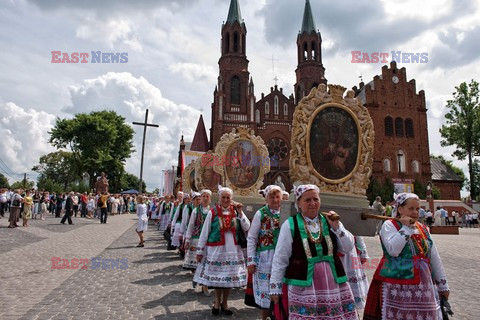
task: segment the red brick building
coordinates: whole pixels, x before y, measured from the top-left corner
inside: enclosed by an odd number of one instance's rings
[[[266,94],[262,93],[258,102],[254,92],[254,83],[248,71],[247,46],[247,31],[245,23],[242,18],[238,0],[231,0],[227,21],[222,25],[221,38],[221,56],[219,60],[219,73],[218,82],[214,92],[214,100],[211,106],[212,110],[212,120],[210,132],[210,149],[214,147],[224,133],[231,132],[232,128],[240,126],[253,129],[257,135],[261,136],[268,148],[272,161],[271,171],[265,178],[266,185],[272,183],[279,175],[288,190],[291,186],[288,175],[289,167],[289,156],[292,118],[296,103],[314,87],[327,82],[324,76],[325,69],[322,64],[321,47],[322,40],[320,33],[316,31],[315,25],[309,1],[306,1],[301,30],[297,37],[298,64],[296,71],[295,97],[292,95],[288,97],[283,94],[283,90],[276,85],[270,88],[270,92]]]
[[[373,171],[372,178],[382,181],[387,178],[391,178],[396,184],[410,185],[416,180],[424,184],[432,178],[431,172],[428,133],[427,113],[424,90],[417,92],[414,78],[408,81],[405,67],[398,69],[395,62],[391,62],[390,67],[382,66],[381,75],[376,76],[367,84],[360,83],[360,88],[353,88],[356,92],[356,96],[368,109],[374,125],[375,133],[375,141]]]
[[[242,18],[238,0],[231,0],[227,19],[221,28],[221,55],[219,59],[219,75],[213,96],[209,147],[213,150],[222,135],[239,126],[253,129],[266,142],[272,162],[271,171],[265,178],[265,184],[273,183],[279,175],[288,190],[292,187],[289,178],[289,158],[293,112],[296,105],[314,87],[326,82],[321,50],[322,40],[321,35],[316,29],[310,3],[306,0],[301,28],[296,40],[297,46],[297,56],[296,81],[294,88],[295,96],[285,96],[282,89],[275,86],[270,88],[270,93],[262,93],[258,101],[255,93],[253,80],[248,70],[247,47],[247,28]],[[365,85],[361,83],[359,88],[353,87],[357,97],[368,109],[374,123],[375,133],[375,141],[373,171],[372,179],[383,180],[390,177],[398,186],[413,184],[414,180],[424,184],[432,179],[429,149],[427,114],[424,90],[417,92],[414,78],[408,81],[405,67],[398,69],[394,61],[388,66],[383,66],[379,75]]]

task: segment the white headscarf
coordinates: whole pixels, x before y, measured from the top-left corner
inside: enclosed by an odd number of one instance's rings
[[[283,190],[279,186],[275,185],[269,185],[265,188],[264,193],[265,191],[265,198],[268,197],[269,193],[275,191],[275,190],[280,192],[281,194]]]
[[[315,185],[311,184],[306,184],[304,185],[298,185],[298,186],[294,188],[294,191],[296,199],[297,200],[307,191],[312,190],[316,190],[319,194],[320,192],[319,188]]]
[[[400,206],[404,203],[409,199],[415,199],[419,200],[419,198],[416,194],[412,193],[399,193],[395,198],[395,203],[393,207],[392,213],[392,217],[395,218],[397,215],[399,205]]]

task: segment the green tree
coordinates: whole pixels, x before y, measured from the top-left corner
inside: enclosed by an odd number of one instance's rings
[[[46,178],[40,178],[40,176],[37,182],[37,186],[39,190],[46,190],[50,192],[61,193],[65,191],[65,189],[63,185],[50,179]]]
[[[479,83],[472,79],[469,85],[465,82],[461,83],[453,94],[453,99],[447,101],[446,107],[449,111],[445,116],[447,123],[440,128],[440,132],[442,137],[441,146],[456,146],[456,150],[452,155],[461,160],[467,159],[470,179],[470,187],[471,197],[475,199],[478,194],[477,182],[473,173],[473,159],[480,154],[480,104]]]
[[[30,189],[34,188],[35,184],[35,182],[27,179],[26,180],[24,184],[24,180],[17,181],[13,183],[10,187],[10,188],[15,189]]]
[[[0,188],[9,188],[9,184],[8,180],[4,175],[0,173]]]
[[[54,146],[60,149],[68,148],[72,151],[75,171],[75,176],[80,177],[84,171],[90,175],[90,187],[92,186],[101,172],[105,172],[109,180],[109,191],[114,192],[121,190],[122,177],[124,174],[124,165],[126,160],[134,151],[132,142],[134,131],[130,126],[125,123],[125,118],[117,114],[113,111],[101,111],[88,114],[83,113],[75,115],[74,119],[63,119],[57,118],[56,123],[50,134],[50,143]]]
[[[371,179],[370,183],[367,190],[367,197],[370,203],[373,203],[377,195],[381,197],[383,203],[393,200],[394,186],[392,179],[388,178],[383,182],[375,179]]]
[[[152,192],[153,194],[158,195],[160,192],[159,188],[155,188]]]
[[[54,187],[56,192],[58,192],[58,186],[53,186],[57,184],[60,186],[62,191],[69,191],[73,183],[81,179],[78,170],[75,165],[74,154],[71,152],[61,150],[41,156],[39,160],[39,164],[33,167],[32,170],[40,173],[38,180],[38,188],[52,191],[54,190],[43,186],[47,184],[50,187]]]
[[[474,178],[477,183],[477,185],[480,180],[480,161],[477,159],[475,159],[472,166],[473,168],[472,173]],[[468,178],[465,178],[465,182],[466,188],[468,191],[472,191],[470,189],[470,182]],[[477,199],[478,197],[479,199],[480,195],[477,195]]]
[[[121,185],[121,189],[126,190],[128,190],[133,189],[138,190],[140,183],[140,179],[136,176],[133,174],[129,173],[125,173],[122,178]],[[146,185],[144,181],[142,181],[142,190],[146,191]]]

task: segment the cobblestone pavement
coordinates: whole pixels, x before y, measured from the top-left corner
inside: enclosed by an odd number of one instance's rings
[[[0,241],[10,247],[0,252],[0,285],[0,319],[203,319],[212,317],[210,311],[214,297],[205,297],[196,289],[192,289],[190,272],[181,268],[181,261],[175,251],[166,251],[165,241],[152,225],[146,233],[146,243],[144,248],[136,248],[138,238],[135,232],[135,215],[110,216],[107,225],[99,225],[98,220],[74,219],[75,226],[62,225],[54,218],[49,218],[45,221],[31,221],[29,228],[6,229],[6,219],[0,219]],[[480,292],[474,279],[478,274],[480,230],[460,229],[460,236],[444,235],[433,235],[446,269],[451,290],[450,302],[455,313],[454,319],[478,319],[480,312],[477,301]],[[52,270],[51,258],[56,256],[67,259],[78,258],[127,259],[125,264],[113,269],[90,264],[87,269]],[[243,305],[243,290],[234,289],[231,294],[230,305],[236,319],[258,319],[258,310]],[[378,238],[365,238],[371,258],[380,258],[381,252]],[[367,273],[371,280],[374,270],[368,268]]]

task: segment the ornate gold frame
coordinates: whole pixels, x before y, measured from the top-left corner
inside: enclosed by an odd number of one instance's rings
[[[354,92],[350,89],[343,98],[346,88],[338,85],[328,85],[328,93],[326,84],[320,84],[317,88],[313,88],[308,96],[303,98],[296,108],[293,116],[290,161],[290,179],[294,184],[303,183],[313,183],[320,187],[322,191],[327,191],[365,195],[369,182],[369,178],[372,174],[373,156],[374,134],[373,123],[368,111],[354,96]],[[359,135],[357,160],[353,171],[342,179],[336,180],[327,179],[319,174],[312,165],[309,146],[310,132],[313,120],[318,113],[326,107],[338,107],[350,113],[356,122]]]
[[[215,156],[219,159],[225,159],[228,151],[231,145],[239,140],[247,140],[251,142],[253,146],[257,149],[259,158],[262,159],[269,159],[269,155],[267,147],[266,147],[262,138],[254,135],[254,131],[250,129],[239,127],[232,129],[232,132],[223,135],[215,148]],[[264,175],[270,172],[270,161],[260,161],[259,166],[260,171],[256,182],[251,186],[247,188],[240,188],[231,183],[226,173],[226,168],[222,161],[215,161],[214,166],[214,171],[221,175],[225,185],[234,191],[234,195],[258,197],[260,196],[258,192],[263,184]]]
[[[198,159],[189,164],[184,170],[182,176],[182,186],[183,192],[187,193],[191,193],[193,191],[192,187],[190,183],[190,178],[191,172],[195,170],[195,164],[200,161],[201,161],[199,157]],[[198,191],[198,189],[195,184],[195,187]]]

